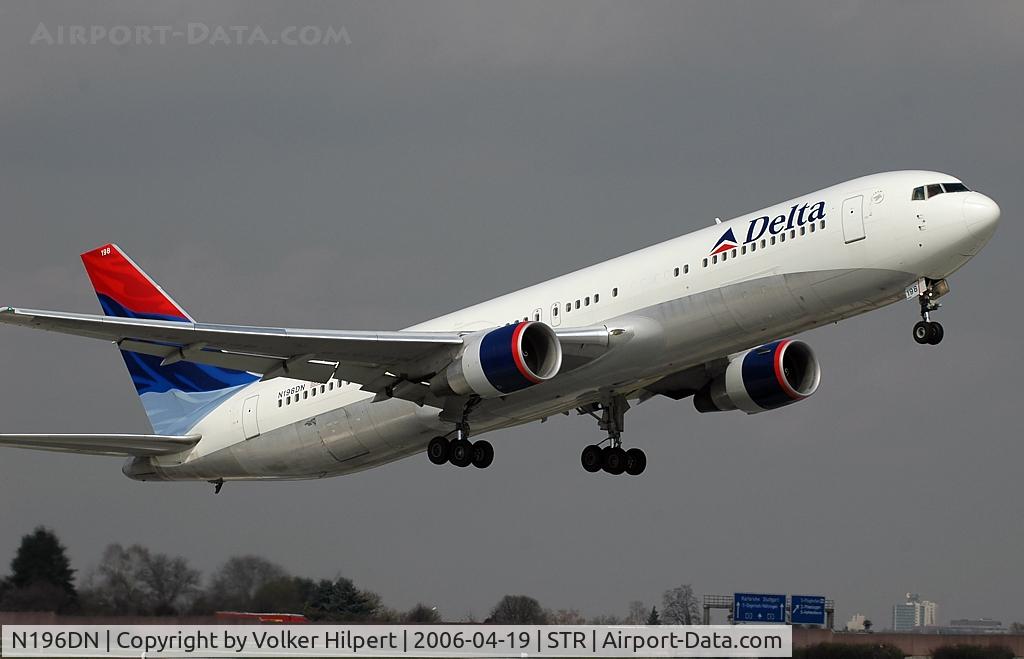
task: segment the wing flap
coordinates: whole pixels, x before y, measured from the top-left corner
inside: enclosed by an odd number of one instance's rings
[[[166,435],[106,434],[0,434],[0,446],[82,454],[128,457],[141,457],[174,454],[191,448],[201,439],[201,435],[170,436]]]

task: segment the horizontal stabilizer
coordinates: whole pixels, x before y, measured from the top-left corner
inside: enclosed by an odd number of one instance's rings
[[[202,438],[199,434],[183,436],[128,434],[0,434],[0,446],[5,446],[70,453],[130,457],[140,457],[166,455],[184,451],[194,446]]]

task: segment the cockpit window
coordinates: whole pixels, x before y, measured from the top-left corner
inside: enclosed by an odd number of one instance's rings
[[[920,186],[913,189],[912,196],[912,200],[922,200],[934,197],[940,194],[947,193],[966,192],[971,191],[963,183],[957,182],[950,182],[941,184],[932,184],[925,186]]]

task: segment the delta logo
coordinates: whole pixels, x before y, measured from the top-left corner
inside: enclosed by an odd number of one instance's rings
[[[743,244],[753,243],[766,234],[775,235],[826,218],[825,200],[814,203],[794,204],[789,210],[788,214],[781,214],[774,217],[766,215],[750,220]],[[736,248],[739,244],[735,236],[733,228],[729,227],[715,244],[708,255],[715,255]]]

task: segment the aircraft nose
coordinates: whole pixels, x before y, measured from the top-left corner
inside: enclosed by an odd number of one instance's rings
[[[963,204],[963,216],[969,230],[974,237],[987,241],[993,234],[1001,214],[1000,208],[994,200],[982,194],[975,192],[971,192],[966,197]]]

